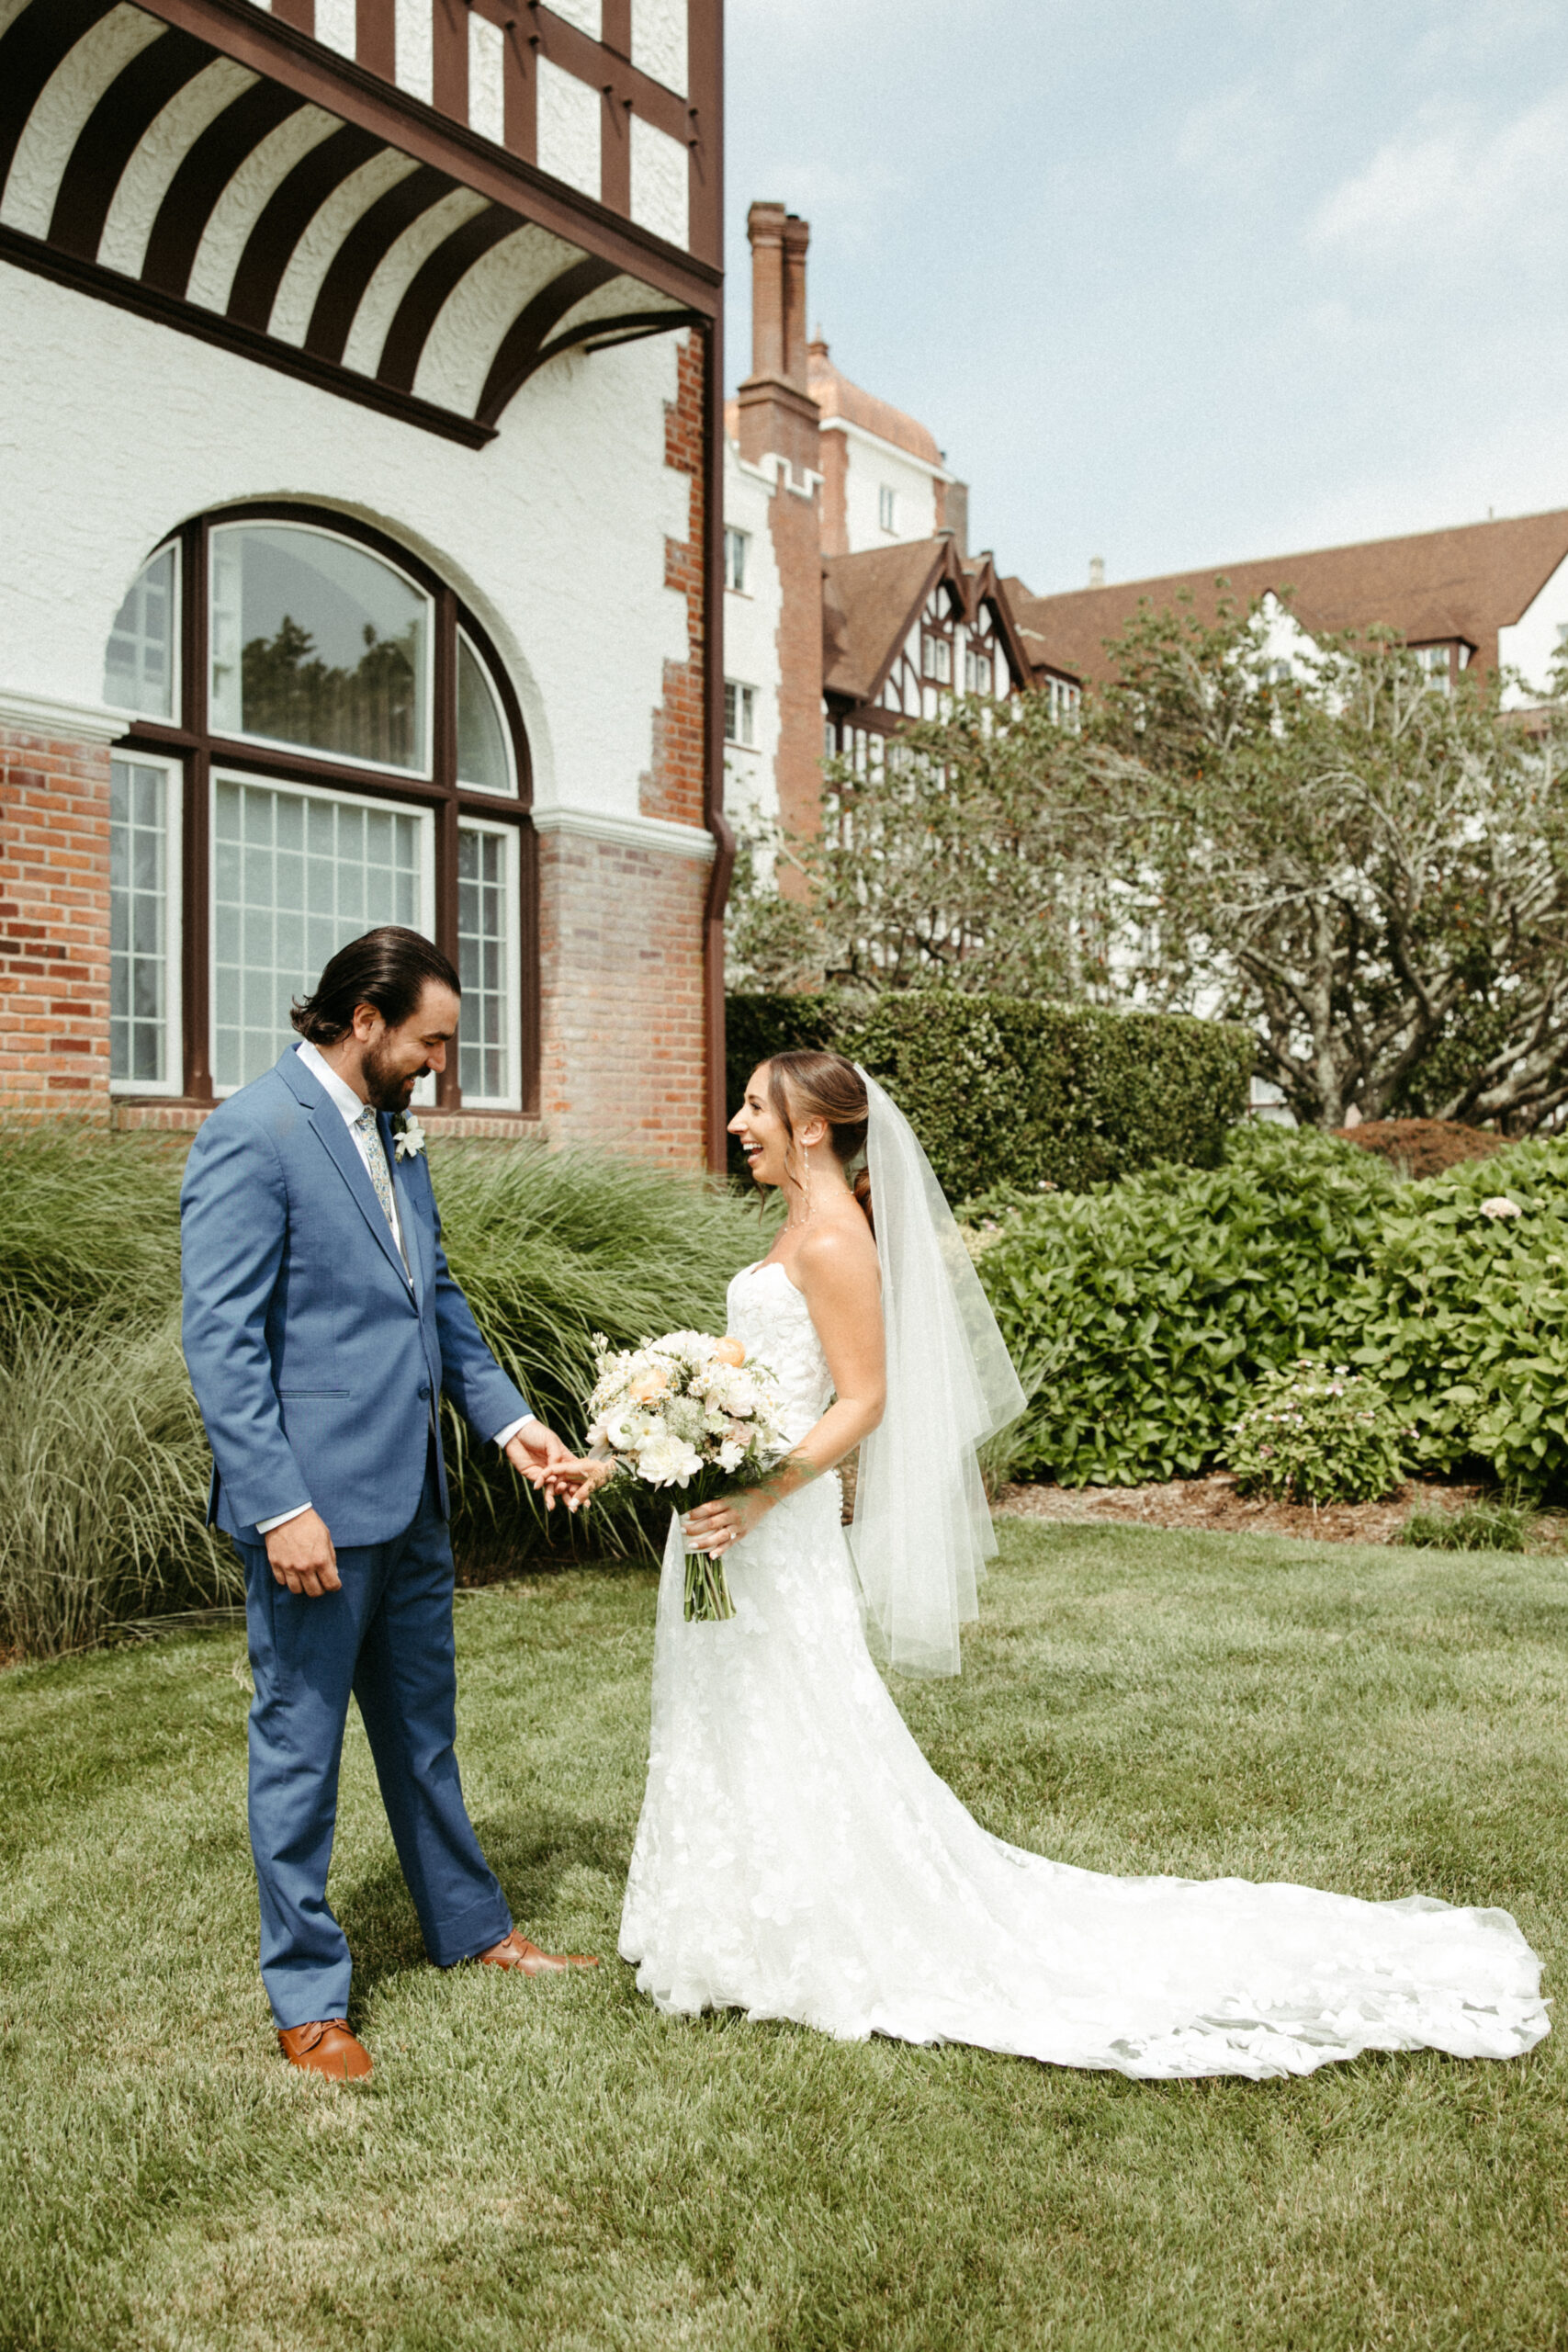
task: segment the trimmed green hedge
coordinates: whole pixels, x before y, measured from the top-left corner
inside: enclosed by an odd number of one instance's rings
[[[916,1128],[950,1197],[960,1200],[1001,1188],[1081,1190],[1160,1161],[1213,1168],[1222,1158],[1224,1135],[1245,1112],[1255,1043],[1245,1028],[1183,1016],[1073,1008],[1020,999],[915,989],[886,994],[869,1008],[847,1006],[829,995],[734,995],[728,1000],[728,1072],[731,1104],[739,1101],[751,1069],[773,1052],[799,1046],[831,1046],[863,1063],[889,1089]]]

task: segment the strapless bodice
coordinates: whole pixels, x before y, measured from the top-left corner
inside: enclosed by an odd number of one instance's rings
[[[784,1398],[783,1428],[791,1443],[797,1442],[822,1415],[831,1396],[833,1384],[805,1297],[778,1262],[760,1262],[740,1270],[728,1285],[727,1307],[728,1331],[745,1344],[749,1359],[761,1363],[774,1375]]]

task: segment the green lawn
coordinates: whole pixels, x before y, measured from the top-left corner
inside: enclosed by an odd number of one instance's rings
[[[378,2352],[532,2352],[532,2347],[1001,2347],[1568,2346],[1568,2062],[1557,2039],[1516,2065],[1378,2057],[1294,2083],[1141,2086],[958,2050],[837,2045],[795,2029],[657,2018],[613,1956],[620,1889],[641,1787],[653,1578],[610,1570],[545,1577],[459,1599],[463,1759],[473,1813],[521,1921],[546,1939],[605,1956],[594,1977],[543,1984],[425,1966],[356,1724],[350,1735],[333,1896],[358,1956],[356,2017],[378,2071],[357,2095],[295,2077],[276,2057],[254,1967],[254,1903],[243,1821],[244,1657],[238,1634],[209,1633],[0,1676],[1,1934],[0,2346],[367,2347]],[[1010,1522],[961,1683],[898,1690],[927,1752],[992,1829],[1092,1868],[1293,1877],[1373,1897],[1423,1891],[1512,1907],[1556,1979],[1568,1951],[1568,1566],[1512,1555],[1453,1555]]]

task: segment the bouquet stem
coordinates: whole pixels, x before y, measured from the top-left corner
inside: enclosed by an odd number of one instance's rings
[[[731,1620],[735,1613],[722,1557],[685,1548],[684,1560],[684,1620],[688,1623],[720,1623]]]

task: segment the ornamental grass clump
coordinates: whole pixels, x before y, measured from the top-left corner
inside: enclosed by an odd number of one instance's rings
[[[1232,1431],[1227,1458],[1240,1492],[1300,1503],[1365,1502],[1382,1498],[1399,1484],[1403,1474],[1401,1427],[1384,1394],[1372,1381],[1343,1365],[1332,1366],[1304,1359],[1263,1379]]]

